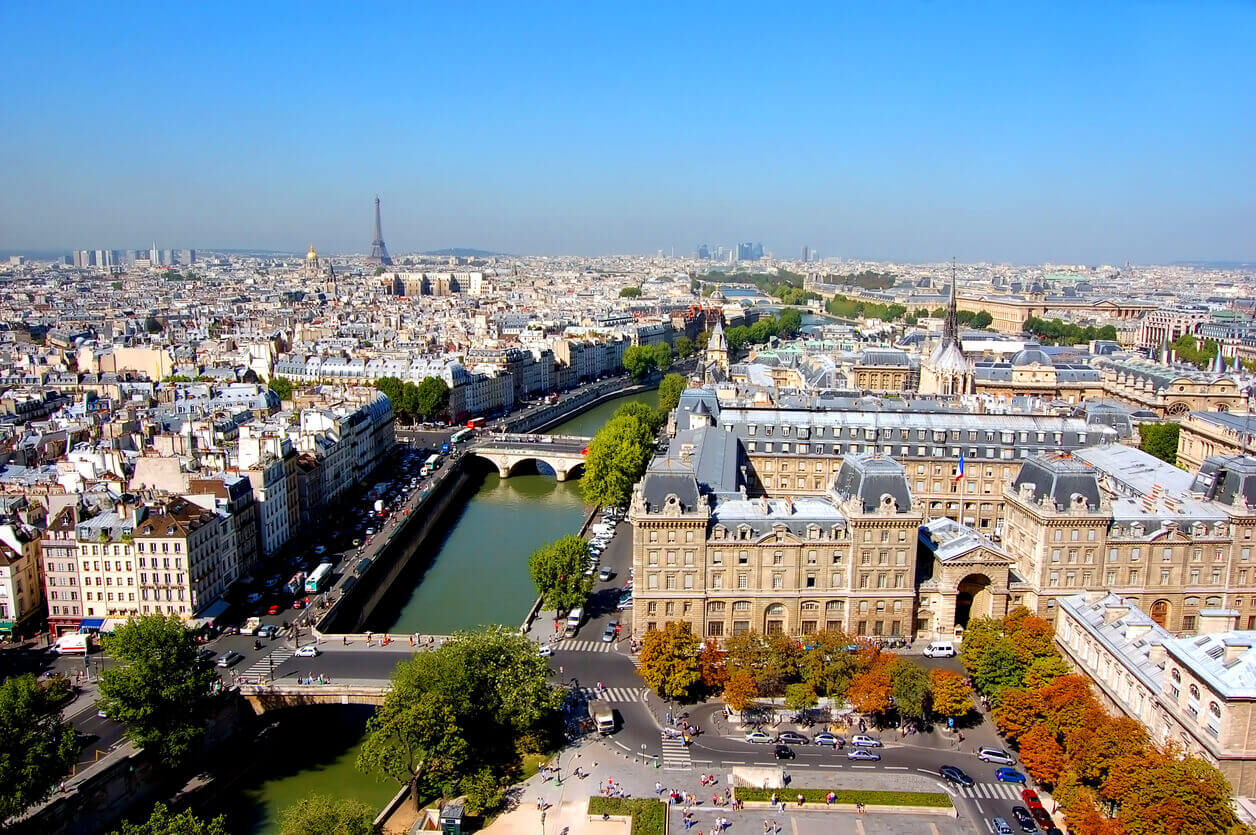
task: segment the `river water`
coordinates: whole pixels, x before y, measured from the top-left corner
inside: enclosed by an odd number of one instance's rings
[[[444,538],[432,544],[435,554],[416,577],[412,593],[378,614],[390,631],[441,634],[491,623],[519,624],[536,598],[527,568],[527,559],[533,550],[564,535],[576,532],[588,511],[580,497],[578,481],[558,482],[549,474],[516,475],[504,480],[489,471],[461,511],[452,517]],[[251,747],[247,759],[253,765],[223,801],[223,807],[231,812],[233,833],[278,834],[281,811],[306,795],[317,793],[356,798],[379,810],[395,793],[398,786],[361,773],[355,765],[368,712],[335,708],[295,710],[273,729],[262,745]],[[616,409],[631,401],[657,406],[656,390],[609,401],[550,430],[555,434],[594,435]]]

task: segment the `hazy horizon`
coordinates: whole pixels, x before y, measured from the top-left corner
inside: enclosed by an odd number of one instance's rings
[[[491,3],[475,7],[219,6],[33,4],[0,6],[8,49],[0,58],[7,84],[6,130],[0,137],[6,181],[0,204],[0,251],[158,247],[284,251],[367,252],[375,194],[381,195],[384,239],[393,253],[465,248],[538,255],[651,254],[756,241],[781,258],[798,258],[804,245],[826,257],[882,261],[1094,264],[1256,261],[1256,128],[1247,37],[1256,27],[1256,6],[1235,4],[1004,5],[788,6],[528,7]]]

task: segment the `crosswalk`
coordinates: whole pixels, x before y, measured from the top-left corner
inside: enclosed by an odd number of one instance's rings
[[[581,692],[586,699],[600,699],[610,702],[644,702],[648,688],[610,687],[604,688],[600,694],[593,687],[582,687]]]
[[[669,737],[661,734],[662,766],[664,770],[675,771],[688,770],[692,768],[692,762],[688,746],[684,744],[683,740]]]
[[[560,651],[575,652],[590,652],[605,653],[610,651],[613,647],[613,643],[589,640],[563,640],[556,645],[556,649]]]
[[[278,646],[268,655],[262,656],[240,675],[250,678],[257,677],[268,677],[273,670],[277,670],[283,662],[294,656],[294,651],[284,646]]]
[[[1024,787],[1020,784],[1000,783],[978,783],[971,787],[959,787],[958,791],[962,796],[980,799],[984,798],[997,799],[1021,800],[1021,792]]]

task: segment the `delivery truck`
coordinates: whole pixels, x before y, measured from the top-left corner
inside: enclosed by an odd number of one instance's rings
[[[89,643],[90,635],[85,633],[64,633],[58,637],[52,648],[54,653],[63,654],[87,654],[89,650]]]
[[[607,735],[613,733],[615,729],[615,723],[614,714],[609,702],[599,699],[590,699],[587,705],[589,717],[600,735]]]

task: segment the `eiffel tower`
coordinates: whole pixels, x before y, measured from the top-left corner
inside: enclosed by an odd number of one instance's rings
[[[380,212],[380,199],[376,195],[375,202],[375,212],[374,237],[370,254],[368,258],[368,263],[390,266],[393,262],[387,250],[382,236]]]

